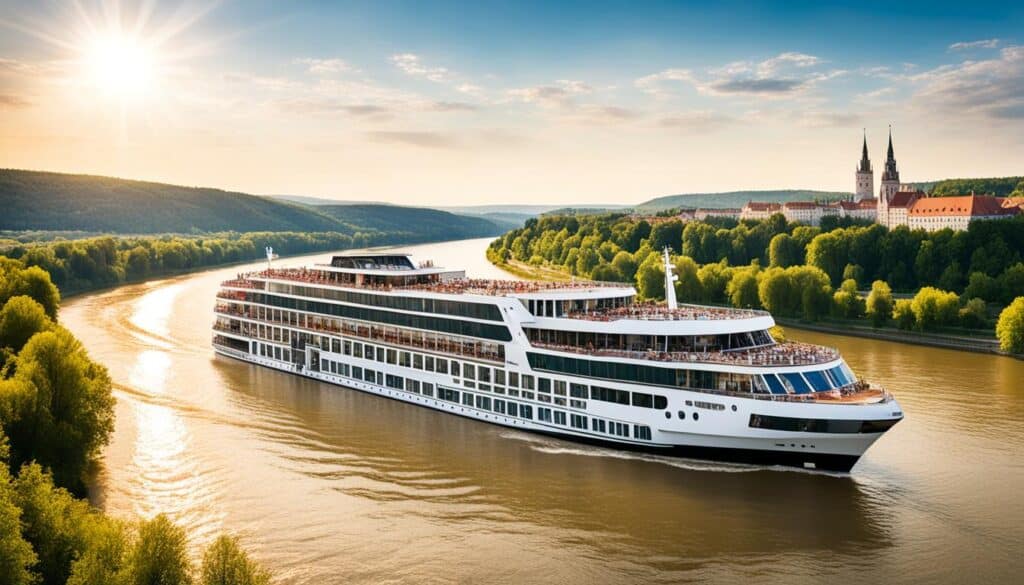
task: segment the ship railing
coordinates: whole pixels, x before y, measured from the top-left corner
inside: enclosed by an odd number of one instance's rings
[[[716,320],[750,318],[771,315],[765,311],[714,307],[697,305],[687,305],[672,309],[665,306],[642,304],[635,304],[630,306],[607,309],[601,309],[590,311],[573,311],[565,314],[563,318],[608,322],[620,320],[659,321],[671,321]]]
[[[540,348],[586,355],[666,362],[691,363],[709,363],[744,366],[798,366],[822,364],[837,360],[840,356],[838,351],[832,348],[794,342],[787,342],[745,350],[713,351],[659,351],[651,350],[643,351],[612,348],[595,348],[553,344],[540,341],[530,341],[531,345]]]

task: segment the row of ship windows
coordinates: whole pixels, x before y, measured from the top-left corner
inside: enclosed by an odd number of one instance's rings
[[[511,341],[511,334],[507,327],[503,325],[465,321],[454,319],[397,313],[392,311],[298,299],[257,292],[245,292],[245,301],[269,306],[308,312],[337,317],[345,317],[358,320],[466,336],[503,341]]]
[[[733,390],[743,387],[742,381],[738,387],[730,383],[731,379],[750,379],[748,375],[700,370],[677,369],[608,361],[591,360],[528,352],[528,358],[531,368],[571,375],[662,386],[714,390]],[[853,383],[856,377],[842,364],[825,370],[761,375],[754,376],[756,390],[773,394],[800,394],[834,389]]]
[[[576,408],[586,408],[584,400],[589,399],[660,410],[667,408],[667,397],[660,395],[627,391],[563,381],[514,372],[507,372],[503,369],[439,358],[362,343],[345,340],[339,344],[331,344],[344,355],[375,360],[380,362],[464,378],[464,386],[504,394],[504,385],[509,386],[509,395],[518,395],[517,386],[522,388],[524,397],[533,399],[535,390],[539,393],[538,400],[564,406],[567,389],[572,404]]]
[[[355,304],[409,311],[433,313],[486,320],[503,321],[498,305],[491,304],[413,297],[366,293],[278,283],[271,283],[270,291],[298,296],[319,298]]]
[[[371,369],[327,359],[321,359],[320,366],[323,372],[385,386],[392,389],[434,397],[436,385],[415,379],[379,372]],[[533,420],[534,406],[499,398],[471,393],[441,386],[436,386],[436,398],[445,401],[512,417]],[[624,423],[575,414],[544,407],[536,407],[537,415],[536,420],[564,426],[568,425],[577,430],[590,430],[591,424],[593,431],[628,438],[631,425]],[[633,425],[633,439],[651,440],[651,428],[644,425]]]

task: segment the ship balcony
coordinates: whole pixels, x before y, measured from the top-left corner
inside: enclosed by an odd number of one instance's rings
[[[650,349],[601,348],[588,346],[584,347],[550,343],[531,339],[530,344],[539,348],[598,357],[611,357],[674,363],[708,363],[739,366],[809,366],[829,363],[840,359],[839,351],[831,348],[796,342],[785,342],[743,349],[708,351],[661,351]]]
[[[725,308],[696,305],[685,305],[672,309],[666,306],[652,303],[635,303],[627,306],[589,311],[573,311],[560,316],[563,318],[607,322],[622,320],[645,321],[684,321],[707,320],[745,319],[770,316],[769,312],[756,310]]]
[[[242,277],[221,282],[221,287],[242,288],[256,290],[265,290],[265,283],[261,281],[255,281]]]

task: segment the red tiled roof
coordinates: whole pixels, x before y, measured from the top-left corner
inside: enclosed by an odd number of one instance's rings
[[[819,206],[817,203],[808,201],[793,201],[782,204],[787,209],[813,209]]]
[[[1020,213],[1020,209],[1016,207],[1004,207],[1004,198],[980,195],[965,195],[967,196],[944,197],[933,197],[918,199],[909,209],[910,214],[916,216],[968,216],[977,217],[1011,215]]]
[[[910,207],[915,201],[924,196],[924,193],[919,191],[900,191],[895,193],[889,203],[889,208],[898,207]]]
[[[858,202],[858,207],[862,209],[872,209],[876,208],[878,203],[877,198],[867,198]]]
[[[781,205],[779,203],[767,202],[749,201],[744,208],[754,211],[777,211],[781,209]]]

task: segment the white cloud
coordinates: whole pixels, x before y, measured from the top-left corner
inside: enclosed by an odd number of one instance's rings
[[[949,49],[954,51],[958,50],[981,49],[996,49],[1000,41],[998,38],[966,42],[957,42],[950,45]]]
[[[643,91],[661,97],[668,95],[663,82],[674,81],[691,83],[701,93],[712,95],[752,95],[764,97],[778,97],[791,95],[807,89],[816,84],[844,74],[845,70],[834,70],[822,71],[817,67],[824,62],[816,56],[795,52],[786,52],[761,61],[735,61],[722,66],[706,70],[703,75],[698,75],[687,69],[669,69],[634,80],[634,85]]]
[[[525,103],[535,103],[547,107],[565,106],[572,103],[573,99],[578,96],[592,93],[593,88],[580,80],[558,80],[552,85],[538,86],[508,90],[508,95]]]
[[[443,67],[428,67],[424,65],[419,55],[409,53],[396,54],[391,57],[392,63],[406,73],[413,76],[422,77],[432,81],[440,83],[450,81],[452,75],[450,71]]]
[[[710,111],[692,111],[670,115],[662,118],[657,122],[660,127],[687,134],[705,134],[717,131],[734,124],[737,120],[733,117]]]
[[[294,60],[295,64],[302,65],[306,67],[309,73],[317,75],[329,75],[354,71],[345,60],[337,58],[322,59],[316,58],[302,58]]]
[[[1024,46],[1009,46],[1000,51],[998,57],[979,61],[966,61],[958,65],[947,65],[910,77],[911,81],[921,85],[914,98],[917,104],[927,111],[939,110],[948,113],[977,115],[986,118],[1001,120],[1011,119],[1024,120]]]

